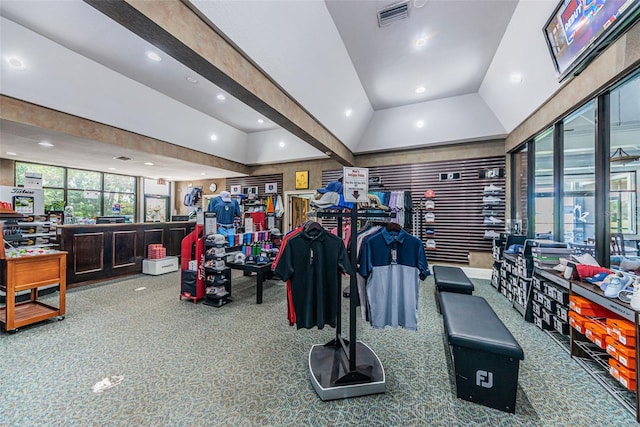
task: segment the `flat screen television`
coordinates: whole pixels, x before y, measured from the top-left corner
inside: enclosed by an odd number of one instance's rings
[[[592,60],[633,23],[637,21],[640,15],[640,0],[562,0],[544,26],[543,31],[549,49],[560,81],[571,75],[578,75],[585,67]]]

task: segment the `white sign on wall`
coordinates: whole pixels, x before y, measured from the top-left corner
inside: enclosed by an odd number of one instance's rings
[[[344,200],[347,202],[368,202],[368,168],[343,167],[343,190]]]
[[[266,184],[265,185],[265,192],[266,194],[270,194],[277,193],[277,183],[268,183]]]

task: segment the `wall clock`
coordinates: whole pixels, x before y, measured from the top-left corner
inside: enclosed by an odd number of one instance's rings
[[[296,171],[295,174],[295,188],[296,190],[303,189],[308,189],[309,187],[309,171]]]
[[[217,189],[217,184],[213,183],[211,183],[209,187],[209,190],[213,193],[215,193]]]

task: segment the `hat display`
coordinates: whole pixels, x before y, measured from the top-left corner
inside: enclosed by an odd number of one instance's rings
[[[340,204],[340,194],[336,192],[325,192],[320,199],[316,200],[311,200],[310,203],[312,206],[320,208],[326,208]]]
[[[232,201],[230,192],[226,191],[222,191],[219,196],[224,202],[228,202]]]
[[[323,188],[317,189],[317,193],[324,194],[328,192],[335,192],[339,194],[342,194],[343,190],[343,186],[341,182],[335,181],[331,181],[333,182],[328,183],[325,188]]]
[[[435,191],[431,189],[429,189],[425,191],[424,196],[426,198],[435,198]]]
[[[213,234],[209,234],[206,236],[206,240],[214,243],[215,244],[223,245],[227,243],[227,240],[225,236],[221,234],[215,233]]]
[[[277,228],[273,228],[269,230],[270,235],[274,237],[282,236],[282,235],[281,231]]]
[[[246,259],[246,255],[244,253],[240,252],[239,252],[235,254],[233,262],[237,264],[244,264]]]
[[[259,265],[264,265],[269,263],[269,259],[265,256],[258,256],[256,259],[256,264]]]

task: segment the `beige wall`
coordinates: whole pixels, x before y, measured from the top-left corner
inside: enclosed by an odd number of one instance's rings
[[[14,172],[15,166],[15,161],[8,159],[4,159],[0,158],[0,185],[7,186],[14,186],[15,184],[14,180],[15,170]]]
[[[355,162],[357,167],[370,167],[405,164],[461,159],[478,158],[500,156],[504,156],[504,140],[491,140],[475,142],[440,146],[400,151],[355,155]],[[336,161],[327,159],[256,166],[253,167],[250,174],[254,176],[283,173],[283,191],[295,191],[295,171],[309,170],[309,189],[322,188],[322,171],[340,169],[344,166]]]
[[[617,79],[640,66],[640,22],[638,22],[596,59],[580,74],[567,83],[552,97],[515,129],[507,138],[505,148],[508,152],[548,127],[572,110],[586,101],[592,98]]]
[[[328,159],[317,160],[257,166],[253,167],[251,174],[255,176],[282,173],[283,175],[283,192],[291,191],[295,191],[295,172],[309,170],[309,189],[316,189],[322,187],[322,171],[342,168],[341,164],[334,160]]]
[[[175,182],[175,203],[174,208],[177,215],[188,215],[193,208],[185,206],[183,202],[185,196],[192,187],[202,187],[203,191],[203,203],[204,201],[203,211],[206,210],[208,197],[212,195],[211,190],[210,192],[209,187],[213,182],[218,186],[216,194],[225,189],[226,183],[226,179],[203,180],[198,180],[179,182]]]
[[[356,165],[359,167],[371,167],[391,165],[419,163],[464,159],[481,158],[499,156],[505,155],[505,148],[504,140],[499,140],[479,141],[473,142],[412,149],[402,151],[386,152],[356,155]]]
[[[10,121],[50,130],[85,139],[87,144],[97,142],[111,145],[115,148],[122,147],[146,153],[150,153],[183,160],[188,162],[210,166],[242,173],[248,173],[249,168],[243,164],[205,153],[127,131],[86,119],[61,112],[30,103],[22,100],[0,95],[0,118]]]

